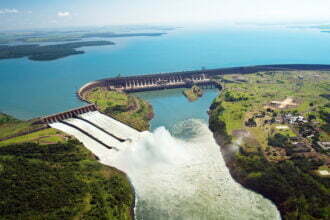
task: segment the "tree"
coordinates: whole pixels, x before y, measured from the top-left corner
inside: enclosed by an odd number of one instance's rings
[[[276,133],[273,137],[269,137],[268,140],[268,145],[278,147],[285,147],[288,143],[288,137],[279,133]]]

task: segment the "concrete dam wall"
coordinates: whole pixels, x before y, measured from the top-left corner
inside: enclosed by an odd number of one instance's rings
[[[102,87],[129,93],[133,92],[137,92],[157,90],[177,88],[188,88],[193,85],[197,85],[204,88],[213,87],[220,87],[212,78],[212,76],[230,74],[246,74],[263,71],[290,71],[317,70],[330,71],[330,65],[299,64],[284,64],[282,65],[271,65],[251,66],[243,67],[223,68],[188,71],[165,73],[152,74],[123,77],[116,77],[103,79],[90,82],[82,86],[77,92],[78,97],[85,102],[84,94],[91,89],[98,87]]]

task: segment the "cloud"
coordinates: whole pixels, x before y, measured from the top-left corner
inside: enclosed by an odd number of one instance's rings
[[[70,16],[70,12],[59,12],[56,14],[60,17],[66,17]]]
[[[0,14],[16,14],[20,12],[18,10],[13,8],[14,9],[0,9]]]

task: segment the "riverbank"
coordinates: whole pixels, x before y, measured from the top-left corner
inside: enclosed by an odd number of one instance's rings
[[[124,173],[114,168],[100,164],[97,158],[78,141],[74,138],[55,129],[48,128],[40,131],[10,139],[0,142],[0,176],[1,180],[0,187],[1,191],[0,218],[12,218],[23,219],[30,218],[81,219],[93,217],[100,219],[133,219],[134,194],[133,189]],[[7,115],[0,114],[0,133],[13,135],[23,129],[28,130],[34,128],[29,126],[30,122],[21,121]]]
[[[209,126],[221,148],[223,155],[233,177],[244,186],[257,192],[272,200],[277,206],[281,213],[283,219],[325,219],[329,217],[329,188],[330,182],[328,177],[320,174],[319,169],[329,166],[329,151],[319,148],[318,143],[329,141],[328,129],[329,123],[327,114],[329,105],[328,90],[330,83],[330,77],[328,72],[316,71],[273,71],[269,72],[262,72],[246,75],[229,75],[221,78],[226,83],[225,89],[218,98],[214,100],[210,108]]]

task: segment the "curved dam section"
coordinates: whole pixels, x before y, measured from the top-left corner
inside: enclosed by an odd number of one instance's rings
[[[165,73],[149,74],[124,77],[116,77],[103,79],[90,82],[82,86],[77,92],[79,99],[86,101],[84,97],[84,93],[96,87],[103,87],[109,89],[131,93],[132,92],[138,92],[158,90],[177,88],[188,88],[194,85],[207,88],[222,87],[212,79],[212,76],[230,74],[246,74],[263,71],[294,71],[307,70],[330,71],[330,65],[308,64],[279,64],[277,65],[271,65],[249,66],[243,67],[223,68],[188,71]]]

